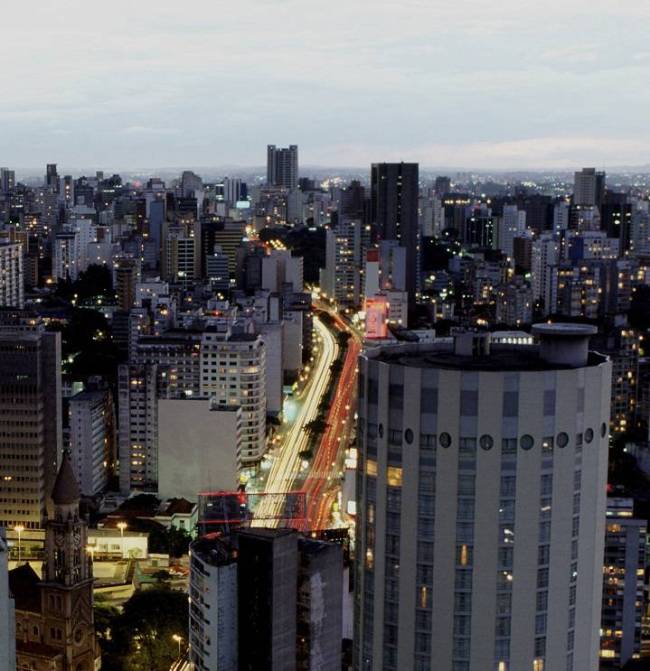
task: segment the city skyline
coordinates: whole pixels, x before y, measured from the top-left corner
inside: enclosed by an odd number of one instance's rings
[[[22,169],[36,167],[46,156],[66,165],[96,165],[98,159],[116,168],[179,165],[262,165],[261,147],[271,141],[283,146],[294,142],[303,148],[302,165],[355,166],[397,160],[480,169],[566,168],[581,165],[644,165],[650,142],[643,113],[649,95],[640,84],[647,79],[650,57],[640,25],[650,16],[650,7],[638,0],[619,7],[599,1],[574,0],[569,6],[556,0],[539,7],[529,3],[501,2],[498,13],[484,0],[451,5],[411,1],[397,10],[392,2],[374,3],[371,12],[361,4],[333,2],[326,13],[291,0],[281,3],[254,2],[238,7],[195,1],[187,8],[164,8],[145,1],[136,15],[121,1],[100,15],[75,0],[47,5],[27,17],[27,6],[7,7],[7,23],[14,26],[0,52],[14,67],[4,71],[3,139],[0,143],[2,162]],[[616,91],[616,114],[612,114],[610,91]],[[28,48],[30,59],[15,57]]]

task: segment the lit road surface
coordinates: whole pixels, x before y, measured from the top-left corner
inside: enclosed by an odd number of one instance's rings
[[[327,391],[331,376],[330,367],[337,356],[339,348],[335,338],[319,319],[314,317],[314,326],[321,339],[321,351],[312,371],[310,382],[302,392],[300,402],[294,420],[283,436],[281,446],[276,449],[276,455],[268,475],[265,487],[265,493],[284,493],[293,491],[296,479],[300,472],[301,460],[299,454],[308,447],[309,435],[302,428],[318,416],[318,406],[323,396]],[[284,497],[271,496],[267,497],[262,496],[255,512],[254,526],[276,526],[282,515],[285,502]]]
[[[336,323],[341,330],[347,330],[352,336],[348,342],[348,348],[334,398],[326,420],[328,425],[323,435],[304,488],[307,495],[307,506],[308,528],[312,530],[321,530],[329,528],[332,508],[340,486],[340,462],[348,445],[352,430],[352,424],[356,402],[357,372],[358,355],[361,349],[361,338],[357,332],[349,328],[343,319],[338,314],[333,314]]]

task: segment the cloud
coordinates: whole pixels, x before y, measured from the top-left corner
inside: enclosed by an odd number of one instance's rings
[[[13,28],[0,41],[0,59],[12,65],[0,73],[2,88],[0,151],[4,163],[41,165],[44,156],[81,165],[99,159],[115,165],[141,164],[154,156],[164,164],[263,163],[266,142],[299,142],[302,154],[316,164],[346,157],[343,148],[363,158],[437,151],[452,158],[482,161],[486,153],[503,162],[567,159],[583,152],[607,158],[621,151],[616,163],[628,163],[648,146],[635,142],[635,134],[644,135],[650,96],[650,60],[644,28],[650,16],[648,0],[544,0],[464,0],[356,0],[330,0],[326,5],[295,0],[187,0],[182,5],[151,0],[112,0],[111,10],[80,0],[40,0],[38,13],[27,3],[8,3],[2,20]],[[48,128],[72,129],[78,141],[52,133]],[[622,128],[632,141],[614,141]]]
[[[151,135],[155,136],[162,135],[175,135],[179,133],[179,129],[165,128],[160,128],[145,126],[136,125],[132,126],[127,126],[117,131],[122,135],[137,136],[147,136]]]

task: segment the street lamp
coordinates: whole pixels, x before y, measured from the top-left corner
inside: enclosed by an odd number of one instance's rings
[[[18,535],[18,563],[20,563],[21,559],[21,534],[25,529],[25,527],[21,525],[18,525],[14,527],[14,529]]]
[[[172,639],[177,642],[178,646],[178,656],[180,659],[181,655],[181,644],[183,640],[181,636],[176,634],[174,634],[173,636],[172,634]]]
[[[121,557],[123,560],[124,556],[124,531],[127,527],[128,526],[126,522],[119,522],[116,526],[120,529],[121,537]]]

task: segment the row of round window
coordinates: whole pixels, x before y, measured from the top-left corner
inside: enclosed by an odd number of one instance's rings
[[[529,450],[533,448],[535,443],[533,436],[529,434],[525,434],[521,436],[519,443],[522,449]],[[479,439],[479,445],[484,450],[490,450],[494,445],[494,440],[490,434],[483,434]],[[439,435],[438,441],[442,448],[449,448],[452,443],[451,434],[444,432]],[[556,438],[556,443],[559,448],[565,448],[569,442],[569,435],[565,432],[559,432]],[[584,441],[588,444],[592,442],[594,437],[594,432],[592,428],[587,428],[583,434]],[[405,441],[410,445],[413,441],[414,435],[412,429],[406,429],[404,436]],[[605,437],[607,433],[607,424],[603,422],[600,429],[601,437]]]

